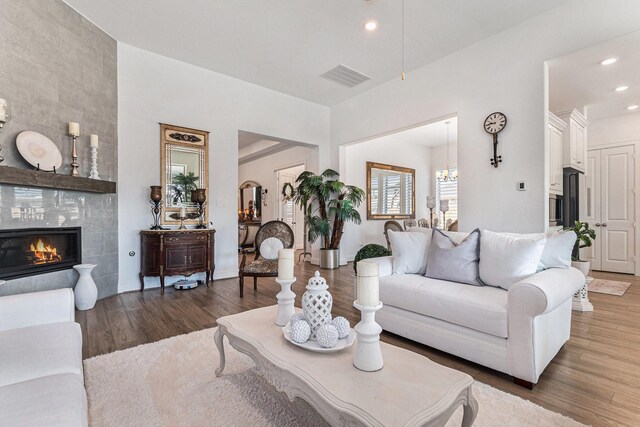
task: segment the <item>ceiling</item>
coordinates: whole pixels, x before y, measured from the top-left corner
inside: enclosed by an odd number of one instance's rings
[[[192,0],[186,1],[164,0],[64,0],[71,6],[119,41],[314,102],[331,106],[389,80],[400,77],[402,71],[401,4],[400,0],[332,0],[312,1],[290,0]],[[406,71],[413,70],[557,6],[566,0],[405,0],[405,22]],[[319,76],[342,63],[372,78],[368,81],[349,89]],[[369,33],[362,27],[367,20],[377,20],[379,29]]]
[[[640,104],[640,31],[580,50],[548,62],[549,66],[549,97],[550,111],[555,112],[575,108],[581,110],[583,106],[587,106],[587,118],[594,120],[625,114],[637,114],[640,109],[630,111],[625,108],[633,104]],[[611,57],[619,58],[616,63],[606,66],[601,65],[600,61]],[[630,88],[623,92],[616,92],[615,88],[624,85]]]
[[[446,122],[449,122],[449,142],[451,146],[455,145],[457,141],[457,118],[453,117],[448,119],[416,127],[376,138],[374,139],[378,142],[382,141],[394,144],[400,144],[400,148],[406,144],[418,144],[427,147],[445,146],[447,142],[447,127]]]
[[[316,148],[315,146],[284,139],[271,137],[255,133],[240,130],[238,133],[238,163],[241,165],[293,147],[300,146],[310,148]]]

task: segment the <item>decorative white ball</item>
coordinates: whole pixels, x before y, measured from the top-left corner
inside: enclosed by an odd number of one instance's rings
[[[304,313],[300,312],[300,313],[295,314],[291,317],[290,322],[292,324],[300,320],[305,320],[305,316]]]
[[[336,327],[331,324],[326,324],[319,327],[316,332],[316,339],[319,345],[325,348],[332,348],[337,344],[339,335]]]
[[[293,341],[301,344],[307,341],[311,334],[311,329],[309,323],[305,320],[299,320],[291,324],[290,329],[290,336]]]
[[[348,336],[350,332],[350,324],[348,320],[344,317],[340,316],[333,319],[331,324],[336,327],[340,339],[344,338]]]

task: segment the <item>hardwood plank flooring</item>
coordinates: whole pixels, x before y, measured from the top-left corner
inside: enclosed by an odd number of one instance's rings
[[[593,426],[640,425],[640,308],[640,277],[618,274],[594,272],[593,277],[632,282],[631,286],[623,297],[590,293],[590,298],[595,308],[593,313],[574,312],[572,324],[572,337],[548,367],[533,391],[514,385],[509,376],[389,333],[383,333],[382,340],[423,355],[438,363],[466,372],[479,381],[529,400],[546,408]],[[99,301],[93,310],[75,313],[84,333],[83,357],[87,358],[182,334],[216,326],[216,318],[274,304],[279,287],[271,278],[259,278],[257,291],[253,290],[252,280],[246,280],[244,299],[238,297],[238,279],[216,280],[210,288],[200,286],[195,290],[179,291],[169,287],[162,296],[158,289],[126,293]],[[334,298],[334,315],[346,316],[354,325],[359,319],[359,312],[352,307],[353,295],[353,270],[350,264],[333,271],[322,270],[322,275],[327,279]],[[307,281],[318,268],[307,263],[296,264],[296,276],[298,280],[294,286],[299,301]]]

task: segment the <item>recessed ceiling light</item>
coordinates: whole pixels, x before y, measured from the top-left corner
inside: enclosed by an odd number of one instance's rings
[[[614,57],[610,58],[608,58],[601,61],[601,65],[610,65],[616,63],[618,59]]]
[[[628,86],[623,86],[625,85],[617,87],[615,89],[616,92],[622,92],[627,90],[628,88]]]
[[[365,23],[365,29],[369,31],[373,31],[377,29],[377,22],[375,21],[369,21]]]
[[[634,110],[639,108],[639,106],[634,104],[635,105],[631,105],[626,108],[629,110]]]

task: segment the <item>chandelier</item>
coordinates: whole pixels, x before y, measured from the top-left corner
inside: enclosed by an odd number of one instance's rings
[[[449,129],[450,121],[445,121],[447,134],[446,139],[446,153],[447,161],[445,169],[440,171],[438,175],[437,179],[442,182],[451,181],[456,181],[458,178],[458,172],[457,168],[451,170],[449,162]]]

